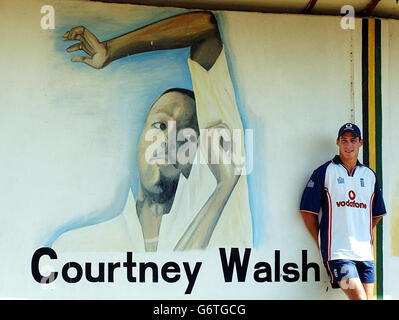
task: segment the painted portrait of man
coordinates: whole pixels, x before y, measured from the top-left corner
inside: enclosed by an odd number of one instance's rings
[[[209,12],[191,12],[162,19],[106,41],[100,42],[92,31],[83,26],[74,27],[63,34],[62,40],[76,42],[67,48],[67,52],[83,51],[86,55],[72,56],[72,62],[80,62],[96,69],[102,69],[114,61],[129,56],[151,51],[191,48],[187,61],[191,77],[193,90],[185,88],[172,88],[160,93],[148,110],[137,148],[138,191],[136,197],[130,191],[122,211],[112,219],[60,233],[52,246],[58,250],[101,251],[139,250],[144,251],[206,249],[210,247],[231,246],[252,247],[252,220],[248,197],[244,141],[244,130],[236,102],[223,44],[215,16]],[[159,134],[165,138],[156,151],[148,157],[148,151],[154,140],[147,137],[151,131],[153,137]],[[191,144],[193,150],[187,162],[179,154],[184,144]],[[221,161],[201,161],[201,155],[211,158],[216,152]],[[204,131],[210,139],[201,150],[199,141],[205,136]],[[244,161],[237,161],[237,152],[244,157]],[[233,135],[232,131],[238,131],[242,135]]]

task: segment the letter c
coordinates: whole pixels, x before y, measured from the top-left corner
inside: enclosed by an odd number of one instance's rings
[[[46,255],[50,257],[50,259],[57,259],[57,255],[55,251],[52,249],[48,247],[43,247],[36,250],[33,255],[31,263],[31,270],[33,278],[39,283],[51,283],[57,278],[58,274],[57,272],[51,272],[49,276],[42,276],[39,270],[39,262],[42,256]]]

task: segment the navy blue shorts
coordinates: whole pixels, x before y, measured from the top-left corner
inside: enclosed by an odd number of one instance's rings
[[[336,260],[324,261],[324,265],[327,271],[331,284],[333,288],[339,288],[338,282],[343,280],[347,280],[353,278],[359,278],[362,283],[375,283],[375,266],[374,261],[356,261],[343,259]]]

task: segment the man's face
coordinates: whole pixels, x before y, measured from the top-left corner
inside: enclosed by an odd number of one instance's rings
[[[193,99],[179,92],[172,91],[162,95],[155,102],[148,113],[143,131],[140,139],[138,153],[138,166],[141,185],[148,191],[156,194],[164,192],[168,192],[168,189],[173,189],[173,185],[177,186],[177,182],[181,173],[188,168],[192,168],[190,164],[184,165],[180,165],[178,162],[174,163],[168,163],[168,150],[177,150],[182,142],[176,141],[174,137],[169,140],[176,144],[168,148],[168,135],[170,131],[174,129],[176,133],[185,128],[191,128],[197,132],[196,119],[196,112],[195,103]],[[164,141],[159,147],[165,152],[159,156],[157,152],[155,158],[161,157],[164,162],[163,164],[155,163],[146,157],[146,152],[150,146],[154,147],[154,141],[146,138],[147,133],[163,135]],[[170,126],[176,126],[172,129]]]
[[[362,140],[358,137],[357,137],[351,132],[344,132],[337,140],[337,145],[339,149],[339,152],[341,159],[346,160],[357,160],[360,147],[363,145],[363,140]]]

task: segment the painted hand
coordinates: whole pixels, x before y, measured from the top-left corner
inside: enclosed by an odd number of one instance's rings
[[[207,127],[206,138],[208,140],[206,144],[202,139],[201,145],[203,154],[208,154],[208,165],[216,180],[219,185],[226,185],[233,188],[236,184],[241,174],[240,170],[233,161],[232,152],[232,133],[228,125],[219,120]]]
[[[96,36],[83,26],[79,26],[71,29],[63,34],[62,40],[75,40],[79,41],[66,49],[67,52],[73,52],[78,50],[82,50],[90,56],[76,56],[71,59],[71,61],[76,62],[81,62],[85,63],[94,68],[98,69],[102,68],[108,64],[108,52],[106,44],[99,41]]]

